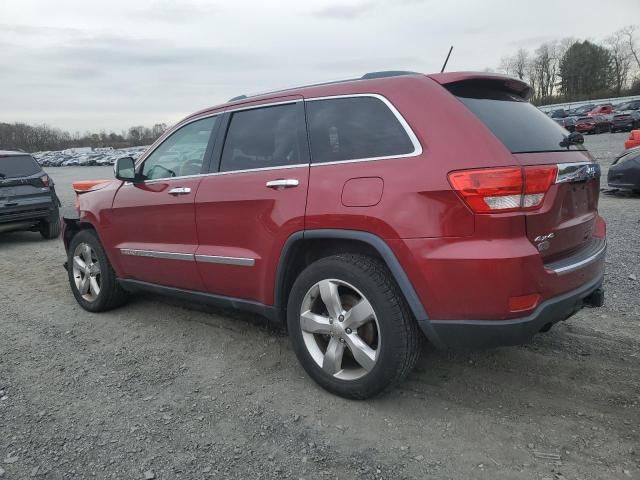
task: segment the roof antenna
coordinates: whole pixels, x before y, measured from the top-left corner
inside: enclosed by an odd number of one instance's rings
[[[453,49],[453,46],[451,46],[444,63],[443,65],[440,73],[442,73],[444,72],[449,59]]]

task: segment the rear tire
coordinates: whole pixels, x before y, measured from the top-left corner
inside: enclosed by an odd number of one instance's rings
[[[306,372],[322,387],[339,396],[355,399],[369,398],[401,382],[413,368],[419,355],[422,336],[404,298],[385,265],[377,259],[359,254],[341,254],[321,259],[308,266],[295,281],[288,300],[287,317],[288,330],[293,349]]]
[[[61,230],[61,222],[58,209],[56,209],[54,214],[50,217],[44,220],[42,220],[39,226],[39,231],[41,235],[44,239],[53,239],[57,238],[60,234]]]
[[[118,307],[126,301],[127,293],[118,283],[115,272],[112,267],[96,234],[93,230],[81,230],[71,240],[69,245],[67,266],[69,283],[73,294],[80,306],[90,312],[97,312],[106,311]]]

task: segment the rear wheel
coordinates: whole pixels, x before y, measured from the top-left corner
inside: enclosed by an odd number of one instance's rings
[[[61,227],[61,223],[58,209],[56,209],[54,214],[48,218],[41,221],[38,228],[41,235],[44,239],[52,239],[56,238],[60,235]]]
[[[362,399],[373,396],[398,383],[408,375],[418,358],[421,335],[401,293],[384,265],[378,259],[356,254],[342,254],[321,259],[308,266],[295,281],[289,298],[287,314],[288,328],[293,348],[303,367],[312,378],[328,391],[347,398]]]
[[[68,258],[68,274],[70,286],[74,296],[81,307],[90,312],[97,312],[109,310],[122,304],[126,299],[126,293],[119,284],[114,271],[95,232],[91,230],[82,230],[73,237],[69,245]]]

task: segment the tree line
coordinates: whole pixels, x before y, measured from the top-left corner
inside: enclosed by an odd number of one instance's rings
[[[632,95],[640,95],[640,48],[637,43],[636,26],[628,26],[617,31],[600,42],[567,38],[557,41],[545,42],[532,52],[522,48],[513,54],[501,59],[499,70],[523,80],[530,84],[533,90],[532,103],[539,105]]]
[[[159,122],[150,128],[142,126],[134,126],[120,133],[102,131],[98,133],[87,132],[83,134],[77,132],[73,133],[44,125],[30,125],[22,123],[0,123],[0,150],[14,150],[18,149],[28,152],[55,150],[62,150],[75,147],[106,147],[121,148],[151,144],[167,129],[167,125]]]

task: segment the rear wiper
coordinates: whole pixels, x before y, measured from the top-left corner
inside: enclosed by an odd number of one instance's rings
[[[0,178],[6,178],[6,175],[0,172]]]
[[[564,137],[563,140],[559,143],[560,147],[566,147],[567,149],[572,145],[578,145],[584,143],[584,139],[583,135],[579,133],[574,131],[569,134],[569,135]]]

